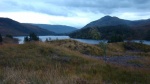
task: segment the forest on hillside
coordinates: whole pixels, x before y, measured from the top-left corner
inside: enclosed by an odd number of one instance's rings
[[[74,32],[69,35],[71,38],[75,38],[90,39],[104,39],[108,40],[115,36],[118,37],[120,37],[125,40],[150,40],[150,29],[146,30],[145,29],[133,28],[129,26],[125,25],[116,25],[118,26],[113,26],[97,27],[93,27],[83,28],[80,30]]]

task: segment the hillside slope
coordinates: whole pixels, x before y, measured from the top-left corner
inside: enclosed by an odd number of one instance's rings
[[[134,33],[133,29],[128,26],[124,25],[120,25],[116,26],[112,26],[98,27],[94,27],[82,28],[81,30],[71,33],[70,36],[72,38],[77,38],[90,39],[94,39],[92,36],[97,32],[101,33],[100,34],[100,39],[107,39],[107,40],[111,38],[112,36],[117,35],[118,37],[118,35],[123,37],[124,39],[128,39],[128,38],[133,36],[134,34]],[[93,35],[93,33],[89,33],[94,30],[95,30],[96,30]]]
[[[47,35],[54,34],[54,33],[44,29],[40,28],[36,26],[34,26],[27,24],[22,24],[18,22],[8,18],[0,18],[0,33],[3,35],[9,34],[14,35],[27,35],[32,32],[36,33],[38,35]]]
[[[135,32],[135,37],[138,37],[142,39],[149,40],[150,42],[150,23],[142,25],[141,25],[133,27],[133,28]]]
[[[55,25],[41,24],[32,24],[35,25],[44,29],[46,29],[50,31],[54,32],[58,34],[67,34],[77,30],[77,28],[63,25]]]

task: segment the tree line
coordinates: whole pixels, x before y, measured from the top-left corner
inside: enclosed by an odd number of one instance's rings
[[[69,36],[72,38],[88,39],[95,39],[108,40],[108,42],[121,42],[125,40],[150,40],[150,30],[145,32],[144,34],[142,30],[140,31],[136,31],[136,29],[134,29],[126,25],[116,25],[118,26],[113,26],[97,27],[90,27],[81,29],[70,34]],[[138,33],[141,32],[141,34]]]
[[[29,36],[24,37],[24,42],[39,41],[39,37],[34,33],[30,33]],[[8,34],[4,36],[3,37],[0,33],[0,45],[2,45],[5,38],[6,41],[5,37],[6,38],[14,39],[13,38],[13,36]]]

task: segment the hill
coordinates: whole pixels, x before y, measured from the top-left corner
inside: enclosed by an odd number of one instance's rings
[[[132,28],[128,26],[124,25],[119,25],[115,26],[111,26],[99,27],[94,27],[82,28],[81,30],[71,33],[70,36],[72,38],[76,38],[91,39],[96,39],[92,36],[96,34],[95,33],[99,33],[100,35],[100,39],[107,39],[107,40],[111,38],[112,36],[117,35],[121,36],[125,39],[129,39],[128,38],[133,36],[134,34],[134,32]],[[94,33],[91,33],[94,29],[95,30]]]
[[[44,29],[46,29],[50,31],[54,32],[58,34],[67,34],[77,30],[78,29],[73,27],[62,25],[55,25],[41,24],[32,24],[35,25]]]
[[[91,39],[95,39],[95,34],[91,33],[91,31],[95,30],[95,33],[99,33],[102,40],[103,39],[109,39],[113,37],[114,36],[120,37],[124,39],[129,39],[142,40],[140,39],[145,40],[150,40],[150,19],[144,20],[129,21],[129,20],[120,19],[117,17],[106,16],[98,20],[92,22],[88,24],[84,27],[81,29],[70,34],[70,37],[75,38]]]
[[[39,27],[27,24],[22,24],[18,22],[8,18],[0,18],[0,33],[3,35],[9,34],[12,35],[27,35],[32,32],[36,33],[38,35],[50,35],[55,33],[53,32],[51,32],[45,29],[39,28]]]
[[[117,17],[105,16],[95,21],[89,23],[83,28],[92,27],[96,27],[109,26],[125,25],[131,26],[135,26],[142,25],[150,23],[150,19],[142,20],[137,20],[133,21],[121,19]]]
[[[132,39],[137,40],[150,40],[150,25],[148,24],[144,25],[143,25],[132,27],[125,25],[110,26],[98,27],[93,27],[83,28],[68,35],[72,38],[76,38],[87,39],[95,39],[95,36],[93,36],[97,33],[101,34],[100,35],[100,39],[106,39],[108,40],[112,38],[112,36],[122,36],[120,37],[126,40],[128,39],[132,40],[130,39],[134,40]],[[95,34],[91,33],[93,30]],[[97,31],[94,31],[95,30]]]

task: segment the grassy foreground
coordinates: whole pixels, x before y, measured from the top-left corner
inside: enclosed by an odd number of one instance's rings
[[[76,43],[76,45],[69,43],[72,41],[61,40],[63,41],[56,42],[44,43],[38,42],[40,43],[28,43],[20,45],[13,45],[9,44],[0,46],[0,84],[149,84],[150,82],[150,71],[146,69],[141,69],[129,67],[124,67],[108,64],[100,60],[99,60],[85,56],[84,57],[85,54],[90,55],[95,55],[102,54],[102,50],[96,46],[92,45],[84,44],[80,43]],[[85,50],[81,50],[85,47]],[[66,45],[66,44],[70,44],[71,45]],[[95,51],[90,51],[93,50]]]

